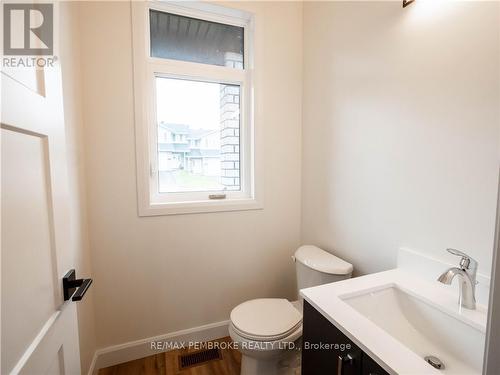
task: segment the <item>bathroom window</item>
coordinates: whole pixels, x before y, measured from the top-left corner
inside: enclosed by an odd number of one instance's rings
[[[136,144],[139,212],[140,216],[253,209],[262,208],[258,201],[255,169],[256,140],[252,109],[254,88],[252,76],[255,71],[251,57],[253,20],[250,14],[212,4],[197,3],[133,2],[134,80],[136,119]]]

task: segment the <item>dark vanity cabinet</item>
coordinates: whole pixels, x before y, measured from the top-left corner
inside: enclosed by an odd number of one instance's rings
[[[302,375],[384,375],[388,373],[358,347],[320,313],[308,303],[304,301],[303,331],[302,342]]]

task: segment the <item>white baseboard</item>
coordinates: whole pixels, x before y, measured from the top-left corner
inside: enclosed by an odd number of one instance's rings
[[[151,349],[151,342],[160,342],[166,347],[174,345],[177,343],[202,342],[208,341],[223,337],[228,336],[228,331],[229,321],[222,321],[188,329],[165,334],[134,341],[99,349],[95,352],[88,375],[97,375],[99,369],[141,358],[160,353],[165,350]]]
[[[98,370],[96,366],[97,358],[97,351],[96,351],[93,356],[89,369],[87,373],[87,375],[94,375],[95,372],[97,375]]]

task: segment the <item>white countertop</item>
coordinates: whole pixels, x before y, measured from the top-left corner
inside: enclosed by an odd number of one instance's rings
[[[395,286],[422,301],[484,333],[486,329],[487,316],[485,307],[479,304],[476,310],[469,310],[460,308],[457,302],[459,296],[455,293],[451,293],[448,287],[437,282],[431,282],[424,280],[413,274],[399,269],[392,270],[350,279],[338,282],[300,290],[300,294],[327,319],[387,371],[392,374],[442,374],[442,372],[431,367],[419,356],[356,310],[343,300],[347,297],[362,293],[368,293],[388,287]]]

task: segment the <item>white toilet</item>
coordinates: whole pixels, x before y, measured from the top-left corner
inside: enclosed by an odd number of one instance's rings
[[[300,374],[300,359],[298,355],[302,333],[302,299],[292,302],[285,299],[273,298],[262,298],[244,302],[233,309],[230,315],[231,323],[229,327],[230,336],[242,354],[241,375],[290,375]],[[307,245],[297,249],[293,258],[296,264],[297,286],[299,290],[305,288],[351,278],[353,268],[351,264],[315,246]]]

